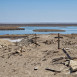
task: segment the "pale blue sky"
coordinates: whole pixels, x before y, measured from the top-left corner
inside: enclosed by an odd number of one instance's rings
[[[60,23],[77,23],[77,0],[0,0],[0,23],[41,23],[39,22],[44,23],[44,22],[47,23],[55,23],[53,22]]]

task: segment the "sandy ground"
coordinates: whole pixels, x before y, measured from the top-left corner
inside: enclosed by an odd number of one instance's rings
[[[20,41],[15,43],[14,41],[14,43],[7,40],[1,39],[0,40],[0,77],[77,77],[77,73],[76,71],[71,73],[70,71],[70,67],[68,66],[67,65],[68,60],[69,60],[65,53],[64,53],[62,49],[65,48],[68,53],[72,58],[77,57],[77,36],[75,36],[69,35],[71,36],[65,35],[60,35],[64,38],[62,39],[61,40],[61,49],[57,49],[57,38],[53,38],[57,36],[56,34],[51,35],[53,34],[46,35],[42,34],[44,35],[39,35],[35,36],[39,38],[36,39],[36,43],[35,44],[35,39],[32,39],[36,37],[33,35],[29,35],[25,38],[24,38]]]

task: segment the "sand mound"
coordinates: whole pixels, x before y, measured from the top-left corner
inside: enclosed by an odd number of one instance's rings
[[[1,39],[0,40],[0,46],[7,46],[15,44],[7,40]]]
[[[34,43],[33,39],[22,39],[18,44],[18,45],[27,46],[30,44]]]

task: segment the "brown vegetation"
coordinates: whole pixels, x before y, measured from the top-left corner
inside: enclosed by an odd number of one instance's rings
[[[37,29],[32,31],[39,32],[64,32],[66,30],[62,30],[52,29]]]
[[[0,38],[20,38],[28,36],[26,34],[24,35],[10,35],[6,34],[8,35],[0,35]]]
[[[10,26],[4,27],[6,26],[0,26],[0,30],[24,30],[24,28],[20,28],[16,26],[17,27],[13,26],[15,27]]]

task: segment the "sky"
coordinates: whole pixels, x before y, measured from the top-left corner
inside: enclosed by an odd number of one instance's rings
[[[0,0],[0,23],[77,23],[77,0]]]

